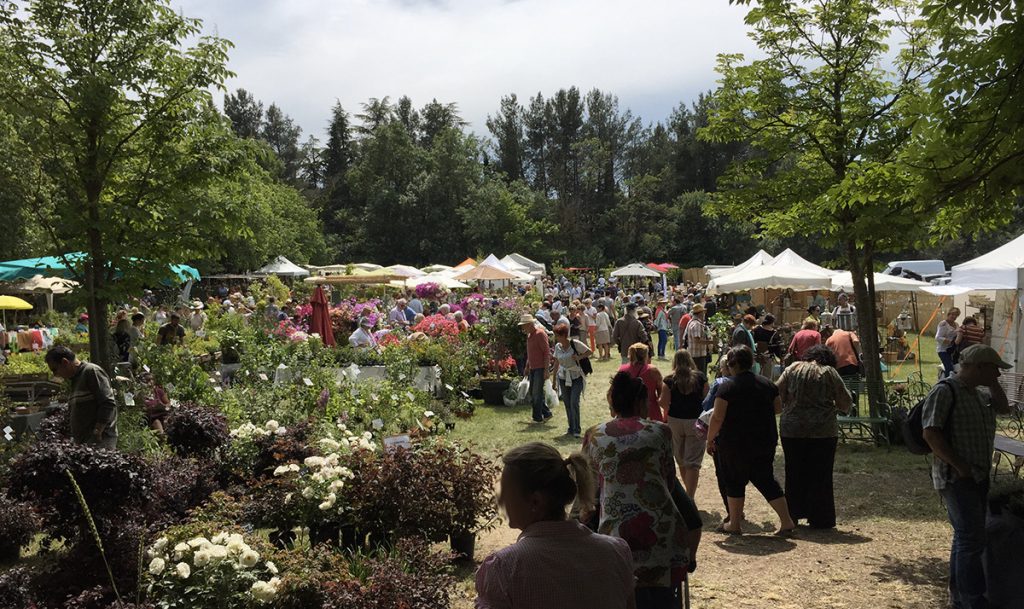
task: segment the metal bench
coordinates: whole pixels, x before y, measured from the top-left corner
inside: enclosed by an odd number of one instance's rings
[[[850,416],[837,416],[840,440],[844,442],[851,441],[861,441],[868,442],[878,445],[884,444],[889,446],[890,408],[886,405],[873,416],[859,413],[870,413],[869,396],[867,389],[868,383],[861,377],[852,377],[843,379],[854,400]]]

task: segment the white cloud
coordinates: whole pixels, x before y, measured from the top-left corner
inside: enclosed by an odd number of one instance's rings
[[[675,105],[715,86],[714,64],[717,53],[753,51],[742,20],[746,9],[721,0],[540,0],[290,0],[176,1],[186,15],[203,19],[206,29],[235,42],[229,66],[238,76],[227,84],[228,88],[245,87],[265,103],[276,102],[305,129],[322,139],[330,109],[336,99],[351,113],[370,97],[409,95],[417,107],[433,99],[458,103],[463,116],[477,133],[485,134],[484,119],[496,110],[501,96],[514,91],[523,101],[540,90],[547,96],[562,87],[577,86],[585,91],[595,87],[619,95],[620,103],[648,122],[664,119]]]

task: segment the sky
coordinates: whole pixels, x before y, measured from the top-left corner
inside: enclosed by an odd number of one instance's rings
[[[203,19],[205,31],[233,41],[229,67],[237,76],[226,83],[229,90],[245,87],[267,106],[274,101],[303,128],[303,140],[311,133],[323,142],[331,108],[337,100],[352,114],[369,98],[409,96],[417,108],[432,100],[457,103],[462,117],[478,135],[486,135],[485,117],[496,112],[501,96],[514,92],[524,104],[539,91],[548,96],[561,88],[576,86],[585,92],[595,87],[618,96],[621,108],[628,108],[646,124],[664,120],[680,102],[690,103],[700,92],[715,88],[715,61],[718,53],[754,52],[742,20],[747,8],[730,5],[726,0],[361,0],[171,0],[187,16]]]

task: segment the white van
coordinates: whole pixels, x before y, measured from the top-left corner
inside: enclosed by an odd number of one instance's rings
[[[932,260],[906,260],[890,262],[882,273],[890,275],[906,277],[932,282],[937,281],[949,276],[943,260]]]

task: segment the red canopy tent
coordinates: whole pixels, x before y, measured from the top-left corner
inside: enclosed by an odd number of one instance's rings
[[[328,306],[328,302],[321,286],[317,286],[311,298],[310,302],[312,306],[311,333],[319,334],[325,346],[331,346],[335,345],[335,341]]]

